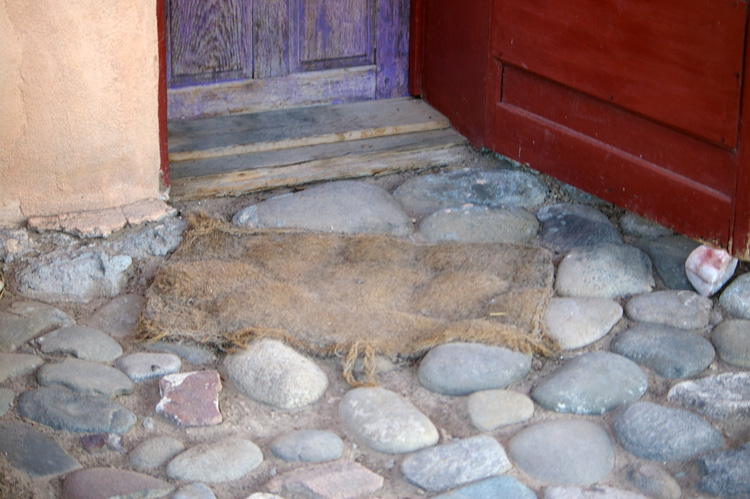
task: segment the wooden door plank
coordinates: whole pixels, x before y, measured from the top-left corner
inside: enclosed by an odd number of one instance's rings
[[[733,255],[744,260],[750,260],[750,58],[746,54],[744,68],[744,80],[742,100],[739,145],[736,160],[735,172],[736,176],[734,184],[733,199],[733,214],[730,250]],[[750,36],[747,36],[745,41],[746,53],[750,55]],[[746,31],[750,34],[750,17],[747,22]]]
[[[453,130],[427,132],[431,137],[424,134],[409,134],[412,140],[404,142],[402,136],[374,139],[370,141],[361,141],[314,147],[330,149],[324,154],[297,153],[296,159],[290,157],[291,162],[281,161],[275,152],[276,160],[256,161],[249,169],[247,161],[238,161],[234,169],[222,173],[197,177],[184,177],[174,175],[171,194],[174,199],[185,200],[219,196],[240,195],[245,193],[326,180],[366,177],[380,174],[442,166],[460,160],[466,152],[467,140]],[[350,149],[353,144],[358,144],[358,150]],[[347,146],[350,151],[344,151],[341,146]],[[338,148],[337,153],[330,148]],[[197,171],[206,171],[203,167]]]
[[[492,54],[507,63],[530,71],[676,128],[705,138],[728,149],[737,146],[738,121],[747,3],[733,0],[697,1],[668,0],[624,2],[620,0],[536,0],[532,1],[496,1],[493,15]]]
[[[289,0],[253,0],[253,15],[252,26],[253,48],[253,78],[265,78],[283,76],[290,73],[290,48],[291,36],[296,28],[295,17],[291,15],[289,7]]]
[[[376,63],[378,68],[377,75],[376,98],[381,99],[389,99],[408,95],[408,82],[410,35],[409,31],[410,21],[410,0],[377,0],[377,18],[376,41],[377,52]]]
[[[170,123],[170,160],[174,162],[312,145],[446,128],[451,125],[445,117],[419,100],[409,99],[396,99],[352,104],[301,108]]]

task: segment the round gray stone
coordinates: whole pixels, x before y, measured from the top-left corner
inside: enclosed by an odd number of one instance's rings
[[[631,320],[642,322],[656,323],[684,329],[701,329],[708,325],[713,304],[711,300],[692,291],[682,290],[666,290],[653,292],[632,297],[625,305],[625,312]]]
[[[157,341],[146,346],[148,349],[155,352],[166,353],[170,353],[178,356],[190,363],[197,365],[208,364],[213,363],[216,359],[215,353],[209,349],[203,346],[194,344],[162,341]]]
[[[0,384],[8,379],[32,373],[36,371],[40,366],[44,364],[44,360],[38,356],[27,354],[5,353],[0,353]]]
[[[622,356],[604,352],[591,352],[573,358],[562,367],[538,384],[531,394],[532,398],[543,407],[560,413],[591,414],[601,414],[638,399],[644,394],[648,386],[648,377],[635,363]]]
[[[717,326],[712,333],[711,339],[722,361],[744,368],[750,368],[750,320],[741,320],[726,320]]]
[[[430,492],[440,492],[472,482],[501,474],[510,469],[511,465],[502,446],[493,437],[480,435],[419,451],[405,459],[401,466],[401,470],[406,480]]]
[[[107,333],[112,337],[120,339],[125,338],[133,332],[137,326],[145,301],[144,297],[139,294],[133,293],[118,296],[101,307],[97,309],[93,315],[86,321],[85,325],[94,329],[97,329]]]
[[[698,489],[720,497],[735,498],[745,498],[750,497],[750,443],[746,443],[737,450],[715,452],[701,457],[698,461],[700,467],[705,474],[697,484]]]
[[[261,450],[251,441],[240,438],[231,438],[215,443],[210,443],[193,447],[179,454],[169,462],[166,471],[169,478],[184,481],[199,481],[209,483],[219,483],[239,479],[261,464],[263,457]]]
[[[81,359],[96,362],[111,362],[122,354],[122,349],[117,341],[101,331],[83,326],[68,326],[56,330],[38,339],[41,351],[46,354],[52,354],[73,355]]]
[[[15,399],[15,391],[5,388],[0,388],[0,417],[4,416],[8,412],[12,406]]]
[[[312,361],[281,342],[269,339],[263,339],[248,346],[246,350],[228,356],[224,362],[229,377],[242,393],[255,400],[282,409],[293,409],[308,405],[319,399],[328,387],[328,378],[324,371]]]
[[[712,418],[736,421],[744,421],[750,419],[750,371],[740,373],[726,373],[679,383],[671,388],[668,394],[668,401],[677,402],[689,409],[697,411]]]
[[[570,350],[584,347],[604,337],[622,317],[623,311],[621,306],[612,300],[600,298],[552,298],[545,313],[544,320],[547,334],[556,340],[563,350]]]
[[[77,394],[64,388],[43,387],[35,390],[24,392],[18,399],[18,412],[22,417],[58,430],[65,430],[78,433],[114,433],[121,434],[127,432],[136,421],[136,416],[130,410],[104,397]]]
[[[163,353],[151,353],[139,352],[120,357],[116,360],[114,365],[128,376],[133,382],[140,382],[151,379],[162,377],[166,375],[178,373],[181,368],[181,361],[179,357],[173,354]]]
[[[632,212],[627,212],[620,218],[620,224],[624,232],[629,235],[644,238],[654,238],[672,235],[672,232],[670,229],[636,214]]]
[[[103,467],[79,470],[66,476],[63,482],[63,496],[67,499],[114,498],[150,498],[163,497],[174,490],[174,486],[163,480],[140,473]]]
[[[137,445],[129,455],[129,461],[133,468],[139,471],[149,471],[160,467],[185,449],[183,443],[175,438],[165,436],[163,437],[157,437],[146,440]]]
[[[622,244],[623,240],[621,234],[617,229],[601,211],[584,205],[568,203],[561,203],[542,207],[536,212],[537,217],[542,224],[542,228],[539,235],[541,245],[557,253],[567,253],[575,248],[596,245],[604,243]]]
[[[468,243],[477,242],[500,243],[526,243],[536,236],[539,226],[536,216],[521,208],[493,208],[468,204],[460,207],[445,208],[434,213],[423,219],[419,225],[419,233],[429,242],[435,243],[447,241],[455,241]]]
[[[643,252],[631,246],[612,244],[603,244],[574,249],[564,257],[558,267],[555,286],[559,295],[577,297],[593,297],[613,299],[619,297],[643,293],[651,291],[655,284],[649,259]]]
[[[547,488],[545,492],[544,499],[649,499],[641,494],[605,486],[598,486],[591,490],[586,490],[576,487],[562,487],[557,486]]]
[[[613,423],[614,432],[618,442],[630,453],[641,458],[659,461],[687,461],[701,454],[715,450],[723,445],[721,433],[699,416],[686,410],[671,408],[648,402],[635,402],[616,416]]]
[[[547,189],[543,182],[529,173],[511,169],[491,170],[463,169],[438,174],[417,176],[409,180],[396,189],[394,196],[406,210],[418,216],[428,215],[441,209],[470,203],[481,206],[500,207],[514,206],[526,208],[539,205],[545,201]]]
[[[655,324],[640,323],[622,332],[614,339],[611,345],[611,350],[630,359],[643,366],[647,367],[660,375],[670,379],[692,377],[704,371],[711,363],[715,357],[715,351],[710,342],[698,334],[673,327]]]
[[[536,493],[513,477],[505,475],[482,480],[474,483],[448,492],[434,497],[434,499],[483,499],[492,498],[515,499],[537,499]]]
[[[529,420],[534,414],[534,405],[531,399],[523,394],[507,390],[487,390],[475,392],[468,396],[466,400],[466,409],[470,420],[475,428],[482,432],[492,431],[500,427]]]
[[[71,316],[52,306],[42,303],[30,301],[20,301],[13,303],[7,312],[0,312],[0,351],[14,351],[28,341],[55,328],[74,325],[75,321]]]
[[[111,367],[94,362],[71,358],[67,358],[63,362],[46,364],[37,372],[37,380],[41,386],[62,386],[80,394],[89,395],[99,395],[112,398],[133,393],[134,389],[132,381],[120,371]]]
[[[339,181],[314,186],[298,192],[276,196],[244,209],[236,214],[233,220],[234,225],[267,228],[284,228],[291,227],[324,232],[357,233],[380,233],[406,237],[414,232],[412,221],[391,194],[377,186],[357,181]]]
[[[750,273],[746,273],[733,280],[721,294],[719,302],[726,311],[738,318],[750,320]]]
[[[678,482],[666,471],[655,464],[650,462],[634,464],[628,471],[627,477],[631,484],[649,497],[656,499],[680,499],[682,492]]]
[[[572,485],[590,485],[604,478],[614,467],[614,451],[612,443],[605,429],[597,424],[583,420],[557,420],[537,424],[524,429],[513,437],[508,444],[508,452],[515,463],[525,472],[541,480],[549,482]]]
[[[419,381],[427,390],[448,395],[467,395],[476,391],[503,388],[523,378],[529,373],[531,365],[531,357],[505,348],[474,343],[449,343],[432,349],[421,362],[418,372]]]
[[[632,241],[633,245],[644,251],[650,258],[660,278],[669,289],[686,290],[695,290],[688,279],[685,268],[685,261],[693,250],[698,247],[700,243],[679,235],[648,239],[641,239]]]
[[[391,391],[375,387],[364,387],[350,390],[343,397],[339,406],[339,414],[356,436],[369,447],[379,452],[394,454],[408,453],[437,444],[439,437],[438,431],[429,419],[407,400]]]
[[[216,497],[212,490],[204,483],[197,482],[195,483],[189,484],[179,488],[169,499],[216,499]]]
[[[78,469],[82,466],[62,448],[58,443],[29,426],[15,422],[0,422],[0,453],[15,467],[25,472],[33,478],[40,478],[58,476]]]
[[[275,456],[289,462],[322,462],[340,458],[344,451],[344,444],[339,436],[329,431],[321,430],[300,430],[278,437],[271,445],[271,450]]]

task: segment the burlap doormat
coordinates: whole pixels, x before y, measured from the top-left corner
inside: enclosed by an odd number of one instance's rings
[[[555,343],[543,331],[542,318],[552,292],[553,268],[549,252],[538,247],[485,243],[422,245],[382,235],[340,235],[285,231],[242,229],[204,217],[194,217],[179,248],[159,271],[147,294],[147,302],[141,323],[141,339],[188,340],[211,345],[226,351],[247,345],[251,340],[266,336],[278,338],[307,353],[324,356],[337,354],[344,358],[344,374],[350,383],[357,384],[351,370],[357,357],[363,357],[368,368],[366,382],[373,382],[372,360],[375,353],[393,357],[418,357],[434,346],[453,341],[472,341],[543,354],[555,350]]]

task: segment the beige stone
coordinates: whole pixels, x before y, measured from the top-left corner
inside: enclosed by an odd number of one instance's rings
[[[128,224],[132,226],[147,222],[157,222],[162,220],[167,217],[175,214],[176,210],[165,202],[158,199],[151,199],[127,205],[122,207],[122,212],[126,219]]]
[[[80,213],[66,214],[60,216],[60,223],[62,231],[81,237],[108,237],[111,233],[124,227],[127,223],[122,211],[118,208],[110,208],[112,209],[97,210]]]

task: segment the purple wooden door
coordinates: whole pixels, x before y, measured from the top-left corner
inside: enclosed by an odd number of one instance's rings
[[[167,0],[167,74],[169,89],[169,114],[172,119],[269,109],[292,106],[407,96],[409,0]]]

